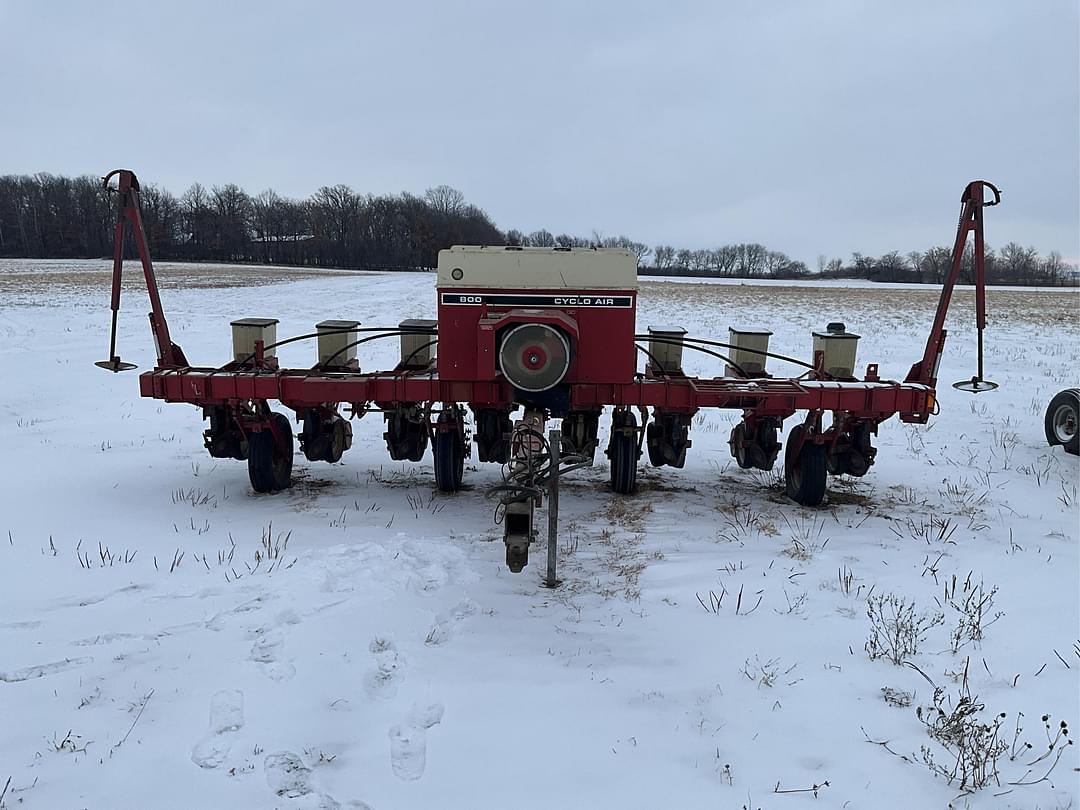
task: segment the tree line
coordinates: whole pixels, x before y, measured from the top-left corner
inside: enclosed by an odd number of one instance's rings
[[[482,209],[467,203],[460,192],[444,185],[430,189],[421,197],[407,193],[396,195],[361,195],[345,185],[324,186],[303,201],[285,197],[270,189],[253,196],[234,184],[208,188],[196,182],[179,197],[156,185],[143,183],[140,194],[143,224],[152,257],[164,260],[268,263],[301,266],[392,269],[423,269],[435,266],[438,251],[452,244],[505,244],[504,236]],[[0,257],[43,258],[91,258],[111,255],[116,212],[115,197],[102,189],[99,178],[88,176],[70,178],[40,174],[30,176],[0,176]]]
[[[904,254],[894,251],[875,257],[854,253],[849,262],[818,256],[818,276],[824,278],[855,278],[884,282],[917,283],[940,283],[944,281],[952,263],[952,247],[936,246],[923,251],[914,251]],[[1011,241],[998,251],[989,245],[984,246],[986,280],[988,284],[1035,286],[1079,286],[1080,282],[1076,267],[1065,262],[1061,254],[1054,250],[1044,257],[1033,247],[1026,247]],[[973,246],[969,240],[961,259],[960,283],[974,283],[975,266]]]
[[[460,191],[442,184],[422,194],[362,195],[346,185],[323,186],[305,200],[292,199],[269,189],[253,196],[233,183],[207,188],[197,182],[178,197],[156,184],[142,184],[141,198],[144,227],[153,257],[164,260],[235,262],[369,269],[427,269],[435,266],[438,250],[457,244],[626,248],[636,257],[641,274],[733,278],[856,278],[882,282],[941,283],[950,266],[951,248],[940,246],[904,254],[895,251],[876,257],[854,253],[849,260],[819,256],[814,271],[803,262],[757,243],[739,243],[694,250],[666,245],[649,246],[624,236],[607,237],[595,231],[587,238],[542,229],[528,233],[515,229],[502,232],[482,209],[468,202]],[[0,176],[0,258],[93,258],[111,255],[116,200],[91,175],[72,178],[44,174]],[[1011,242],[999,250],[986,247],[988,282],[995,284],[1048,285],[1078,284],[1076,269],[1055,252],[1042,257],[1036,249]],[[973,281],[973,252],[970,244],[963,257],[961,281]]]
[[[622,236],[606,238],[595,232],[589,240],[563,234],[555,236],[544,229],[528,234],[513,230],[507,233],[508,244],[527,246],[594,246],[627,248],[637,257],[640,275],[734,278],[803,279],[836,279],[851,278],[894,283],[942,283],[951,267],[952,248],[941,246],[902,254],[894,250],[876,258],[853,252],[850,261],[819,255],[815,273],[804,263],[758,243],[731,244],[711,249],[692,250],[664,245],[650,247]],[[988,245],[984,246],[987,283],[1001,285],[1047,286],[1080,286],[1076,267],[1066,262],[1056,250],[1044,257],[1034,248],[1011,242],[998,251]],[[961,259],[960,283],[974,283],[974,248],[969,240]]]

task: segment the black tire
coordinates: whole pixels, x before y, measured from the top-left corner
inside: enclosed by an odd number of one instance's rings
[[[673,458],[668,460],[669,465],[677,469],[684,468],[688,448],[690,444],[688,437],[689,425],[689,419],[684,426],[677,423],[672,432],[676,452]]]
[[[846,465],[847,466],[846,473],[851,476],[856,477],[861,477],[866,475],[872,465],[872,458],[863,455],[859,450],[853,449],[848,455]]]
[[[654,421],[648,424],[646,428],[646,446],[650,463],[653,467],[660,467],[665,466],[667,462],[664,458],[663,453],[660,447],[657,434],[658,430],[657,423]]]
[[[403,410],[396,410],[385,413],[386,429],[384,437],[391,459],[415,462],[421,461],[427,448],[429,438],[428,434],[429,428],[424,420],[416,421],[410,419],[408,414]]]
[[[427,449],[429,439],[426,425],[415,431],[411,436],[406,457],[406,460],[413,462],[421,462]]]
[[[224,407],[218,406],[210,409],[210,429],[204,433],[206,447],[210,455],[215,458],[231,458],[242,461],[248,459],[248,443],[243,434],[232,423],[230,412]]]
[[[293,435],[291,425],[287,417],[281,414],[275,413],[269,416],[282,439],[282,447],[275,441],[273,433],[266,429],[251,434],[249,441],[248,470],[252,488],[259,493],[273,492],[287,489],[291,484],[291,475],[293,463]]]
[[[1062,445],[1067,453],[1076,455],[1080,454],[1080,389],[1067,389],[1057,393],[1051,400],[1044,416],[1044,430],[1049,446]]]
[[[847,435],[842,437],[838,444],[841,449],[837,453],[826,451],[826,467],[829,474],[834,476],[847,475],[854,477],[861,477],[867,474],[874,461],[876,450],[872,445],[872,428],[870,423],[865,421],[854,424]]]
[[[836,453],[826,452],[826,467],[828,475],[839,476],[849,473],[849,463],[850,457],[848,452],[843,450]]]
[[[485,409],[475,411],[474,442],[477,448],[478,460],[482,462],[504,464],[510,460],[510,447],[509,436],[512,432],[513,426],[508,412],[495,409]]]
[[[312,409],[307,411],[304,417],[301,438],[302,449],[305,456],[309,461],[324,461],[328,453],[329,437],[322,431],[321,416],[317,410]]]
[[[795,450],[805,432],[805,425],[797,425],[789,432],[785,457],[785,478],[787,495],[794,501],[805,506],[818,506],[823,501],[826,489],[827,474],[825,449],[823,445],[805,442],[796,454]]]
[[[589,411],[569,412],[562,422],[563,453],[568,454],[580,455],[585,457],[590,466],[593,462],[598,441],[599,412]]]
[[[339,461],[349,444],[350,432],[350,428],[347,422],[342,419],[334,419],[330,430],[328,451],[325,460],[331,463],[335,463]]]
[[[646,427],[646,446],[650,463],[653,467],[671,466],[678,469],[684,468],[687,450],[690,445],[688,434],[690,426],[688,417],[675,414],[662,414],[655,417]]]
[[[762,420],[758,424],[754,446],[755,452],[751,456],[751,462],[753,466],[764,471],[771,471],[779,453],[780,445],[777,437],[778,433],[775,423],[771,420]]]
[[[750,456],[749,449],[746,444],[746,432],[745,423],[741,422],[732,429],[729,440],[729,444],[731,449],[731,454],[741,469],[749,469],[755,466]]]
[[[440,491],[450,493],[459,491],[463,480],[464,460],[464,441],[460,426],[461,414],[455,418],[445,411],[438,416],[437,424],[444,425],[454,420],[458,423],[454,428],[440,430],[436,428],[433,444],[434,468],[436,486]]]
[[[617,411],[613,418],[612,432],[607,452],[610,463],[610,477],[612,489],[618,494],[631,494],[636,488],[637,463],[639,452],[636,429],[637,423],[636,417],[631,411]]]

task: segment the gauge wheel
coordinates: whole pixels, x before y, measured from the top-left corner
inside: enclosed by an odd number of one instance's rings
[[[636,428],[637,422],[635,415],[629,411],[617,411],[613,417],[612,431],[607,452],[610,463],[610,478],[613,491],[620,494],[630,494],[636,489],[637,462],[639,453]]]
[[[754,467],[754,464],[750,454],[750,450],[747,445],[745,422],[739,422],[731,431],[729,442],[731,453],[740,468],[747,469]]]
[[[251,433],[249,441],[248,468],[250,481],[254,491],[261,493],[273,492],[290,488],[293,462],[293,435],[290,422],[284,414],[274,413],[269,416],[281,442],[275,440],[274,431],[268,428]]]
[[[463,478],[465,444],[461,429],[460,414],[455,417],[450,411],[443,411],[438,417],[433,443],[434,469],[437,488],[443,492],[452,493],[460,490]],[[450,427],[439,430],[439,425],[446,425],[452,422],[457,423]]]
[[[808,441],[802,442],[805,431],[805,425],[797,425],[789,432],[785,457],[785,478],[787,495],[794,501],[805,506],[818,506],[823,501],[826,489],[827,472],[825,446]]]

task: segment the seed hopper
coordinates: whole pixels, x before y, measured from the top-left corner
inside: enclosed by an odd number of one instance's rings
[[[695,337],[675,325],[637,330],[637,263],[630,253],[616,249],[455,246],[440,252],[437,271],[437,320],[404,319],[395,326],[372,326],[360,321],[323,320],[308,334],[281,338],[274,318],[243,318],[232,322],[232,358],[220,366],[193,366],[170,335],[140,217],[138,179],[130,170],[116,170],[103,181],[117,195],[110,355],[100,366],[114,372],[134,368],[115,351],[125,233],[129,227],[143,270],[151,304],[149,320],[157,351],[156,366],[138,377],[141,396],[199,406],[208,425],[203,439],[210,456],[246,461],[253,490],[271,493],[289,488],[296,445],[309,461],[338,462],[352,444],[351,419],[381,412],[387,451],[393,460],[420,462],[430,447],[437,489],[457,492],[474,445],[478,461],[504,464],[503,483],[492,490],[502,503],[508,566],[517,572],[526,564],[534,514],[546,480],[595,459],[600,421],[610,407],[607,449],[611,488],[619,494],[633,493],[642,454],[656,467],[685,465],[694,414],[705,408],[732,408],[742,414],[730,435],[730,450],[740,469],[772,470],[783,448],[786,491],[793,501],[812,508],[824,501],[829,475],[865,476],[877,460],[877,425],[895,416],[904,422],[924,424],[937,410],[937,372],[947,336],[944,324],[969,233],[973,233],[978,347],[978,373],[956,386],[975,393],[996,387],[983,378],[982,339],[985,322],[983,210],[1000,202],[999,189],[984,180],[965,187],[951,264],[924,351],[902,381],[882,379],[876,363],[856,367],[858,337],[836,322],[813,334],[813,355],[798,359],[769,351],[769,332],[733,327],[726,336]],[[400,343],[400,360],[391,370],[362,369],[363,345],[381,338]],[[315,342],[315,362],[310,368],[281,368],[275,349],[303,339]],[[688,350],[723,359],[725,375],[707,379],[685,375],[681,359]],[[551,419],[561,419],[561,446],[557,455],[548,448],[543,426]],[[798,370],[797,377],[774,376],[772,367],[781,362]],[[794,416],[795,421],[781,446],[780,427]]]

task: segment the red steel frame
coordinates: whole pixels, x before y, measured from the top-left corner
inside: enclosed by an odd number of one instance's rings
[[[438,367],[440,380],[489,381],[496,378],[496,335],[505,323],[547,323],[559,329],[571,344],[571,360],[566,379],[570,381],[597,383],[620,382],[633,379],[638,358],[634,345],[637,290],[605,290],[597,293],[585,289],[568,294],[566,290],[529,289],[523,297],[550,298],[559,308],[529,309],[529,304],[510,304],[490,308],[486,303],[468,304],[447,304],[444,299],[448,296],[481,300],[484,295],[498,291],[476,288],[455,288],[451,290],[439,290],[438,321],[440,325]],[[578,307],[572,302],[585,298],[621,298],[630,301],[625,307],[608,308]],[[594,338],[598,335],[605,336],[602,344]],[[508,298],[518,297],[511,292]]]
[[[820,416],[828,410],[845,418],[877,423],[898,414],[902,422],[925,423],[936,407],[935,390],[937,369],[946,338],[945,316],[960,269],[968,232],[974,231],[978,323],[980,334],[985,323],[985,285],[982,207],[999,203],[999,191],[989,182],[975,181],[966,186],[950,270],[922,359],[914,365],[903,383],[878,379],[876,364],[869,365],[864,380],[836,381],[811,371],[800,379],[751,379],[636,376],[619,383],[580,382],[569,385],[569,410],[594,410],[607,405],[626,407],[651,407],[662,412],[691,414],[702,408],[743,408],[747,419],[788,417],[799,411],[808,411],[808,423],[818,425],[803,441],[828,442],[835,438],[820,430]],[[111,172],[104,181],[118,175],[119,208],[115,236],[112,306],[114,327],[112,361],[120,362],[115,353],[115,318],[119,307],[124,225],[130,223],[146,280],[152,310],[149,317],[158,352],[156,368],[140,375],[140,394],[145,397],[205,406],[232,405],[276,400],[299,413],[335,403],[349,403],[360,410],[374,403],[382,408],[415,403],[469,403],[475,405],[507,407],[514,405],[514,389],[504,381],[442,380],[436,371],[332,372],[254,367],[218,369],[190,366],[179,347],[171,341],[141,223],[137,178],[129,169]],[[995,196],[993,202],[983,199],[987,189]]]

